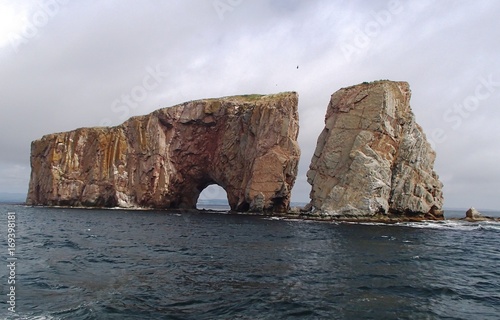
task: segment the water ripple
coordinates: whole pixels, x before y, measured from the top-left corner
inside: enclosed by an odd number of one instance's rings
[[[17,319],[299,319],[430,319],[441,318],[464,319],[497,319],[500,312],[500,251],[500,233],[498,223],[433,222],[381,225],[308,222],[245,216],[188,213],[181,215],[166,212],[25,208],[16,207],[19,227],[17,291],[18,307]],[[5,283],[7,276],[3,267],[1,281]],[[2,308],[0,317],[7,316],[6,308]]]

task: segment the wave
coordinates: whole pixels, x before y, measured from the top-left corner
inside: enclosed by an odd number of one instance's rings
[[[77,306],[65,308],[55,311],[49,313],[43,312],[38,314],[32,313],[17,313],[13,315],[13,317],[3,319],[22,320],[51,320],[74,319],[94,319],[96,315],[94,308],[96,303],[88,302],[83,302]]]
[[[481,221],[471,222],[463,220],[447,220],[435,221],[431,220],[418,222],[405,222],[393,223],[373,222],[339,221],[313,220],[282,217],[264,217],[265,220],[287,221],[294,222],[306,222],[326,223],[338,225],[342,224],[345,225],[356,225],[379,226],[406,227],[425,229],[435,229],[458,230],[462,231],[485,230],[500,231],[500,221]]]
[[[438,229],[455,230],[465,231],[484,230],[500,231],[500,222],[496,221],[489,221],[473,222],[454,220],[446,220],[442,221],[433,221],[411,222],[403,222],[394,224],[394,226],[402,226],[416,228]]]
[[[6,320],[8,319],[17,320],[58,320],[61,318],[57,318],[50,315],[25,315],[17,314],[11,318],[2,318]]]

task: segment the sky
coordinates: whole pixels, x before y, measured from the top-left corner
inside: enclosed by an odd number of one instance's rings
[[[500,2],[492,0],[468,1],[432,1],[250,0],[117,0],[101,1],[53,0],[33,1],[0,0],[0,192],[27,193],[30,173],[30,143],[46,134],[84,127],[120,124],[130,116],[146,114],[158,109],[191,100],[243,94],[267,94],[288,91],[298,91],[300,124],[299,143],[302,152],[297,180],[292,193],[292,202],[308,202],[310,189],[306,175],[318,136],[324,126],[324,117],[331,94],[343,87],[381,79],[409,82],[412,92],[411,108],[437,153],[435,169],[444,185],[445,207],[500,209],[500,44],[497,33],[500,28]],[[211,197],[218,197],[218,191],[212,191]]]

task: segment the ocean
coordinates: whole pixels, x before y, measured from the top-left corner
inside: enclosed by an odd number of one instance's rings
[[[457,221],[406,223],[391,225],[340,223],[288,220],[265,217],[196,211],[144,211],[50,208],[36,208],[19,205],[0,205],[3,266],[0,271],[3,294],[0,303],[0,319],[322,319],[500,319],[500,223],[489,222],[471,223]],[[9,234],[14,234],[16,242],[8,242]],[[452,212],[446,216],[465,214]]]

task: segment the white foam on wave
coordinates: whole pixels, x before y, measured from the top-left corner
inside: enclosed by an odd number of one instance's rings
[[[483,230],[500,230],[500,222],[492,221],[470,222],[466,221],[452,220],[445,220],[443,221],[433,221],[411,222],[404,222],[395,224],[394,226],[403,226],[415,228],[426,229],[435,229],[458,230],[464,231]]]
[[[285,220],[281,217],[276,217],[273,216],[264,218],[266,220]]]
[[[344,221],[313,220],[296,218],[280,217],[264,217],[263,220],[288,221],[292,222],[313,223],[327,223],[337,225],[343,224],[346,225],[357,225],[380,226],[405,227],[409,227],[423,229],[434,229],[457,230],[467,231],[480,230],[487,230],[500,231],[500,221],[483,221],[471,222],[463,220],[448,220],[434,221],[432,220],[416,222],[402,222],[391,224],[392,223],[374,222],[366,222]]]
[[[345,224],[350,224],[363,225],[380,226],[385,226],[389,225],[387,223],[377,222],[342,222]]]
[[[45,315],[29,316],[18,315],[18,318],[14,318],[12,319],[27,320],[56,320],[61,319],[49,315]]]
[[[496,230],[500,231],[500,222],[496,221],[485,221],[480,223],[481,228],[487,230]]]

